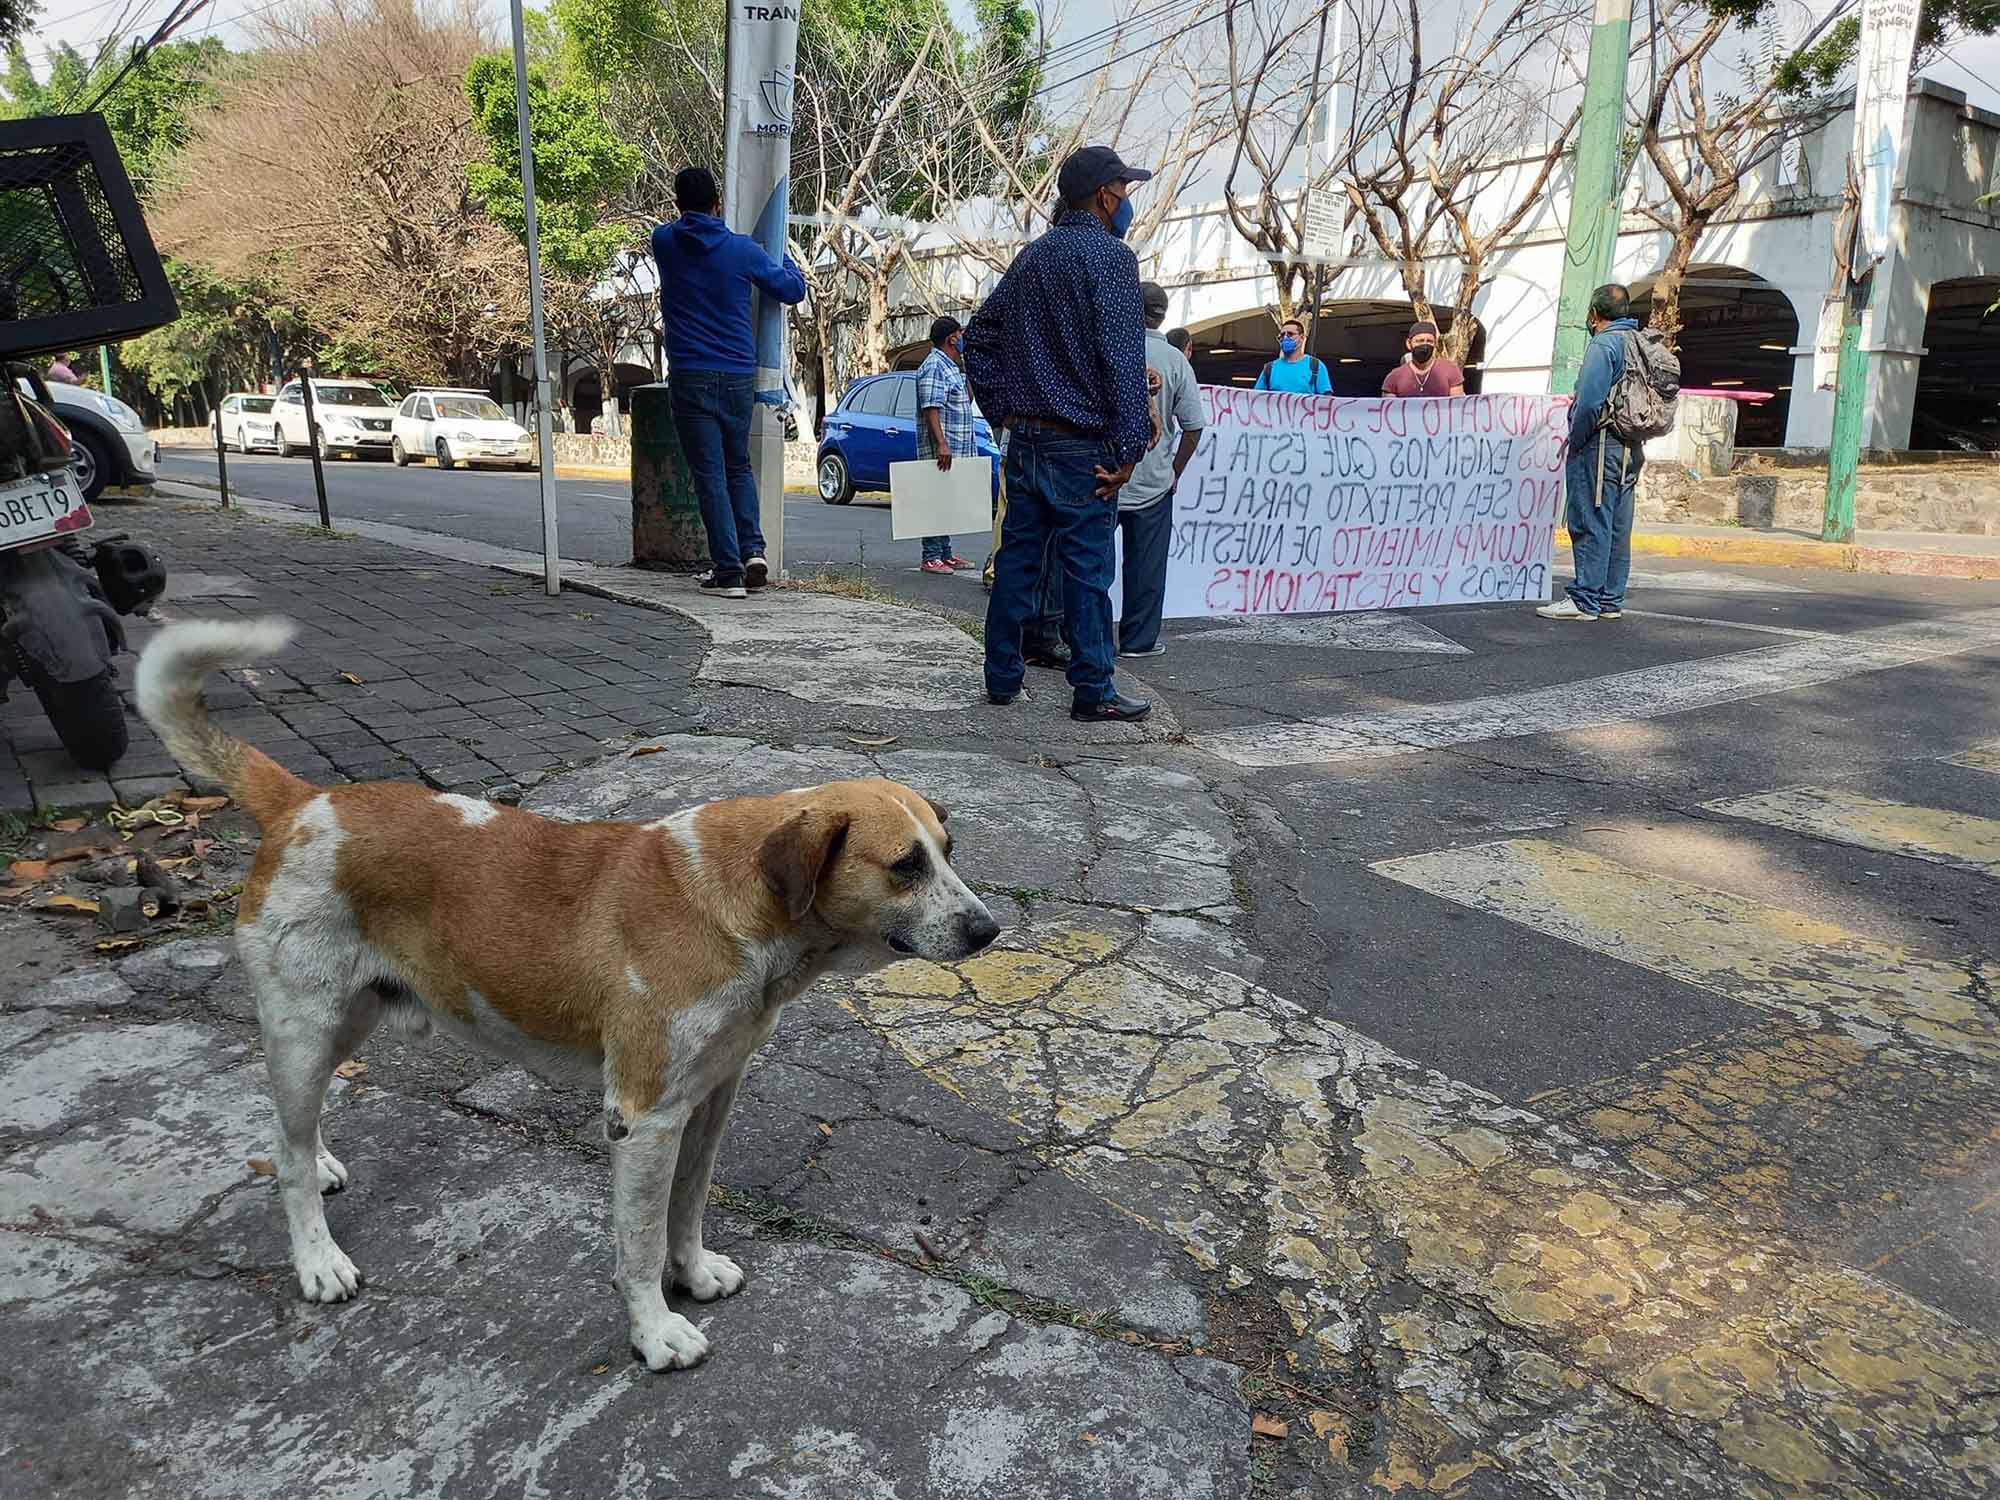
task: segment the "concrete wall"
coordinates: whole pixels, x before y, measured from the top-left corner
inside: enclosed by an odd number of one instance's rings
[[[1704,478],[1675,463],[1652,463],[1641,475],[1636,511],[1640,522],[1731,524],[1820,532],[1826,483],[1825,466],[1779,466],[1747,458],[1727,477]],[[1967,458],[1931,464],[1864,465],[1857,476],[1856,526],[1863,530],[1918,531],[2000,537],[2000,462]]]

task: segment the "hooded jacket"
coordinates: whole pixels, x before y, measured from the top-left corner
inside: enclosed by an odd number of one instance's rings
[[[753,285],[784,304],[797,304],[805,298],[804,279],[788,255],[780,264],[749,236],[731,231],[718,215],[687,213],[654,229],[651,243],[659,274],[664,340],[670,369],[748,375],[756,369],[750,291]]]

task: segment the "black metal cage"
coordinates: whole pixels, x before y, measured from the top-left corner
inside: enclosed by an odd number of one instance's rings
[[[0,121],[0,358],[18,359],[132,338],[176,320],[180,310],[103,116],[94,113]]]

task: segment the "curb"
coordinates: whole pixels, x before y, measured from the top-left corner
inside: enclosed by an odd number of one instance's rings
[[[1748,566],[1802,567],[1857,573],[1979,580],[2000,578],[2000,556],[1912,550],[1784,538],[1689,536],[1635,531],[1631,541],[1634,553],[1692,558]],[[1568,533],[1559,528],[1554,535],[1558,549],[1569,549]]]

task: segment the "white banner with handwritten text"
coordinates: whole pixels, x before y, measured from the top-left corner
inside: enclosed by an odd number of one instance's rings
[[[1336,398],[1204,386],[1200,391],[1209,420],[1175,495],[1164,613],[1169,618],[1357,611],[1502,601],[1542,601],[1550,597],[1554,529],[1560,515],[1569,397],[1498,395],[1413,400]]]

